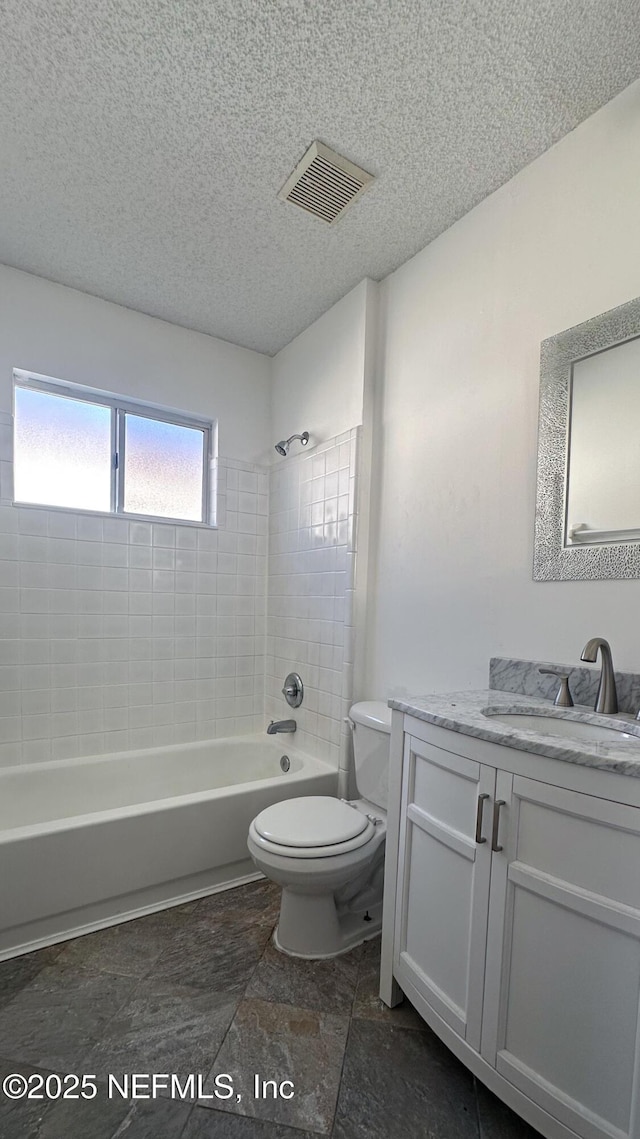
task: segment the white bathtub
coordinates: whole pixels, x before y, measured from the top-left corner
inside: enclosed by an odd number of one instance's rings
[[[288,738],[263,736],[221,740],[124,753],[114,756],[26,765],[0,769],[0,960],[135,916],[195,898],[258,875],[245,846],[250,822],[260,810],[281,799],[310,794],[336,794],[338,772],[327,764],[296,751]],[[285,753],[290,759],[290,771],[282,772],[279,760]]]

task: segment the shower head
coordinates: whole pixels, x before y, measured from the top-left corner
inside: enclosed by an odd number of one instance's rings
[[[309,432],[306,431],[301,434],[295,434],[286,440],[282,440],[275,445],[275,449],[279,455],[286,457],[291,443],[295,440],[300,440],[302,446],[306,446],[309,441]]]

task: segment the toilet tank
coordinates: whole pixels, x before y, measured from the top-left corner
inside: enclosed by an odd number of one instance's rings
[[[349,716],[354,726],[352,735],[354,752],[356,784],[359,796],[385,810],[387,806],[388,792],[388,778],[391,720],[391,711],[383,701],[365,701],[354,704],[350,709]]]

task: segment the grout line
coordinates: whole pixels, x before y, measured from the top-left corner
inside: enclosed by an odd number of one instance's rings
[[[271,932],[259,957],[257,960],[245,985],[238,997],[237,1003],[233,1015],[225,1032],[219,1047],[214,1057],[212,1065],[206,1077],[205,1082],[206,1082],[215,1068],[218,1057],[226,1041],[237,1014],[238,1009],[240,1005],[245,998],[247,989],[252,981],[253,977],[265,955],[270,944],[277,921],[271,927]],[[237,1115],[240,1113],[234,1112],[227,1112],[227,1114]],[[198,1107],[198,1100],[193,1102]],[[225,1110],[222,1108],[217,1108],[214,1110]]]
[[[179,1132],[171,1139],[181,1139],[185,1132],[190,1122],[193,1115],[194,1111],[197,1107],[197,1102],[192,1102],[189,1110],[187,1114],[183,1125]],[[116,1139],[115,1135],[112,1139]]]
[[[478,1092],[478,1082],[475,1076],[473,1076],[474,1098],[476,1113],[476,1122],[478,1135],[478,1139],[482,1139],[482,1129],[480,1115],[480,1110]]]
[[[347,1051],[349,1045],[353,1022],[352,1017],[349,1017],[348,1029],[343,1052],[337,1091],[335,1105],[331,1121],[331,1126],[329,1134],[332,1135],[335,1129],[337,1114],[342,1090]]]

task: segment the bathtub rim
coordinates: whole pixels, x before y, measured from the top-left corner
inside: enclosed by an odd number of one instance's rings
[[[204,749],[212,745],[262,743],[275,752],[279,750],[276,737],[270,737],[263,733],[252,733],[239,736],[222,736],[209,739],[153,746],[152,747],[50,760],[0,765],[0,782],[5,775],[17,772],[34,772],[67,768],[91,764],[109,763],[117,759],[137,760],[154,755],[165,755],[179,749]],[[314,756],[294,744],[289,750],[299,757],[322,763],[334,769],[328,761]]]
[[[89,825],[98,825],[121,818],[129,818],[145,814],[169,811],[195,803],[227,798],[237,795],[240,787],[248,792],[259,787],[271,787],[301,782],[311,774],[335,773],[337,778],[338,770],[327,761],[293,748],[288,750],[303,761],[301,768],[295,772],[281,772],[268,777],[242,781],[208,789],[143,801],[103,810],[86,812],[8,828],[0,828],[0,846],[62,831],[80,829]],[[199,741],[184,745],[169,745],[132,752],[123,752],[91,757],[75,757],[69,760],[45,761],[39,763],[11,765],[0,769],[0,789],[4,773],[15,772],[34,774],[46,770],[84,766],[91,766],[95,763],[108,763],[118,759],[169,753],[179,747],[216,743],[264,743],[261,736],[253,736],[221,737],[217,740]]]

